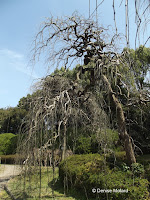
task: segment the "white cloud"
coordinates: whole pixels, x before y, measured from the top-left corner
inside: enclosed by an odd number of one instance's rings
[[[36,72],[35,71],[28,67],[27,66],[25,63],[26,63],[24,56],[24,55],[18,53],[14,51],[12,51],[8,49],[0,49],[0,55],[3,60],[5,63],[6,64],[12,67],[16,70],[25,74],[31,77],[36,79],[40,77],[36,74]]]
[[[8,58],[17,58],[22,59],[24,56],[21,54],[19,54],[13,51],[6,49],[1,49],[0,52],[0,54],[4,55],[5,57],[5,55],[10,57]]]

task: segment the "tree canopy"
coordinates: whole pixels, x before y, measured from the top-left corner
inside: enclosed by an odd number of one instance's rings
[[[10,107],[11,108],[1,109],[0,110],[0,133],[6,133],[10,132],[15,134],[19,133],[19,129],[23,121],[23,119],[26,115],[27,111],[24,109],[20,109],[17,107],[12,108]]]

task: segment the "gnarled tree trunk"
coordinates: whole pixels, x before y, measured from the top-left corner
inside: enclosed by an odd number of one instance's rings
[[[109,94],[114,105],[116,109],[118,127],[118,131],[120,135],[120,137],[124,145],[124,148],[126,152],[126,156],[128,161],[131,166],[132,163],[136,163],[136,159],[135,157],[133,148],[131,139],[128,133],[127,134],[125,119],[123,110],[121,105],[119,101],[116,97],[107,78],[103,73],[102,77],[104,82],[107,86],[109,93]]]
[[[61,160],[63,161],[65,159],[66,153],[66,122],[64,122],[64,131],[63,135],[62,148],[62,153]]]

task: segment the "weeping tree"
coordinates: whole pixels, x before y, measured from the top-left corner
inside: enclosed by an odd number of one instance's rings
[[[92,130],[97,130],[100,126],[104,126],[102,121],[106,119],[102,110],[104,104],[100,106],[99,101],[102,100],[106,103],[110,101],[109,109],[115,112],[119,136],[124,146],[129,164],[136,163],[133,146],[134,147],[133,141],[127,131],[125,118],[120,96],[124,96],[128,105],[132,100],[130,93],[136,91],[136,85],[130,62],[124,52],[122,53],[117,52],[115,42],[116,35],[112,38],[108,37],[108,32],[103,28],[98,26],[98,24],[90,19],[86,19],[76,13],[74,13],[71,17],[67,17],[54,19],[53,17],[48,18],[42,25],[38,33],[35,38],[33,52],[33,62],[40,58],[42,52],[47,51],[48,56],[47,60],[50,64],[50,67],[56,67],[65,66],[64,75],[50,75],[43,79],[39,85],[40,93],[31,103],[31,110],[29,113],[29,119],[25,131],[27,134],[27,138],[23,139],[23,146],[29,149],[29,153],[33,151],[33,146],[39,147],[39,154],[45,149],[52,148],[53,153],[56,140],[60,140],[62,152],[62,159],[65,159],[66,143],[66,139],[67,127],[78,124],[80,126],[89,125]],[[82,66],[79,66],[74,80],[70,80],[65,77],[65,74],[67,70],[74,62],[82,62]],[[88,73],[89,82],[83,84],[83,76]],[[108,101],[105,101],[104,96],[107,96]]]
[[[23,129],[21,129],[20,146],[19,151],[21,151],[25,158],[25,164],[29,166],[33,166],[39,165],[45,158],[46,164],[49,158],[54,168],[55,162],[55,157],[60,156],[63,161],[68,154],[66,153],[67,148],[67,129],[70,129],[72,132],[72,141],[77,135],[77,130],[81,127],[85,130],[86,128],[90,132],[96,132],[98,127],[105,128],[107,123],[106,118],[107,118],[106,114],[99,105],[97,101],[95,95],[94,97],[90,91],[85,94],[80,94],[85,91],[74,82],[70,79],[65,77],[58,74],[48,76],[40,81],[36,86],[37,94],[31,98],[29,108],[30,106],[29,112],[23,125]],[[60,155],[55,153],[56,149],[61,149]]]
[[[84,60],[84,66],[80,66],[77,75],[76,83],[78,86],[81,78],[82,80],[82,76],[87,70],[90,75],[90,84],[86,85],[78,94],[78,98],[85,95],[89,91],[91,87],[95,87],[97,91],[103,90],[101,84],[103,84],[111,102],[116,111],[118,130],[121,139],[124,145],[125,150],[127,158],[130,164],[136,162],[134,154],[133,146],[131,138],[127,132],[125,119],[123,109],[118,97],[117,93],[113,92],[112,85],[113,83],[117,87],[119,92],[121,91],[121,82],[124,86],[123,87],[127,90],[127,94],[126,98],[129,98],[129,91],[135,89],[134,85],[131,85],[131,78],[133,83],[134,81],[132,76],[132,72],[130,72],[130,66],[128,62],[124,59],[124,55],[118,53],[114,51],[115,47],[114,38],[109,41],[109,38],[106,37],[108,34],[106,30],[102,27],[98,27],[96,23],[89,19],[87,20],[75,13],[69,19],[69,17],[61,19],[53,19],[53,17],[49,18],[42,26],[40,32],[36,36],[34,43],[35,45],[33,50],[34,54],[33,60],[39,57],[44,49],[49,51],[48,61],[57,67],[62,63],[66,68],[72,64],[74,60],[80,59]],[[126,80],[123,73],[124,68],[127,73],[126,76],[129,76],[129,80]]]

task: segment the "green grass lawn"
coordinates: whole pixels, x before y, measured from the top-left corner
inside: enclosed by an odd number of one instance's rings
[[[58,168],[56,168],[55,179],[55,183],[54,185],[52,181],[53,177],[52,170],[51,168],[42,168],[41,183],[41,190],[40,187],[40,176],[39,172],[35,172],[34,174],[26,176],[26,178],[19,176],[16,177],[9,181],[8,186],[9,189],[14,196],[17,200],[36,200],[40,199],[47,200],[83,200],[83,198],[78,196],[77,194],[72,193],[72,195],[69,195],[65,196],[63,191],[63,186],[57,181],[58,177]],[[0,193],[0,199],[3,200],[11,200],[11,198],[7,195],[8,194],[4,191]],[[53,192],[52,190],[53,187]],[[77,197],[72,197],[75,196]]]

